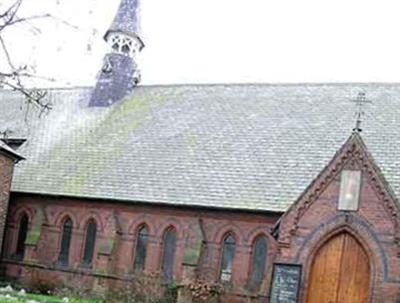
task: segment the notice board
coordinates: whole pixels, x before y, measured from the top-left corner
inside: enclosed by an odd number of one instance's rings
[[[278,263],[274,263],[272,283],[270,294],[270,303],[297,303],[301,278],[301,265],[296,264]]]

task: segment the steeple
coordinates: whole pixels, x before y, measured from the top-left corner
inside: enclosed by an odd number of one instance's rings
[[[117,13],[109,29],[103,37],[110,47],[110,52],[105,55],[103,66],[99,74],[97,82],[92,94],[89,106],[108,106],[120,100],[133,90],[140,80],[140,72],[137,66],[136,57],[144,46],[144,44],[139,36],[139,0],[121,0]]]

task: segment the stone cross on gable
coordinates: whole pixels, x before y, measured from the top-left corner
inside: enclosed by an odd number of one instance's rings
[[[356,118],[356,124],[354,129],[353,127],[353,131],[356,132],[360,132],[362,131],[361,126],[362,118],[365,114],[364,109],[363,111],[363,106],[367,104],[368,103],[372,103],[372,101],[368,100],[366,97],[366,96],[365,92],[359,92],[357,98],[349,101],[356,103],[356,110],[355,114]]]

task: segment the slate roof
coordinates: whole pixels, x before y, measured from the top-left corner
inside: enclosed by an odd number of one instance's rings
[[[364,91],[373,103],[367,106],[362,136],[369,150],[397,196],[400,192],[400,84],[324,84],[268,85],[210,85],[144,86],[136,88],[132,96],[107,108],[87,107],[90,89],[84,88],[53,90],[48,93],[54,110],[39,119],[36,108],[27,109],[20,95],[5,90],[0,93],[0,131],[8,129],[14,137],[28,137],[27,142],[17,151],[27,159],[17,164],[12,188],[13,192],[23,192],[109,199],[131,202],[136,201],[188,206],[199,206],[260,211],[283,211],[288,208],[327,164],[350,135],[355,121],[355,105],[348,100],[355,98],[360,91]]]
[[[105,40],[111,32],[122,32],[129,35],[133,36],[138,37],[139,31],[140,31],[139,27],[140,9],[140,0],[121,0],[120,4],[115,17],[109,29],[105,35]]]

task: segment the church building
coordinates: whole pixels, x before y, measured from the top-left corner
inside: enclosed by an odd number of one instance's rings
[[[349,84],[221,84],[141,86],[137,56],[144,47],[139,31],[139,0],[122,0],[119,9],[104,39],[110,46],[94,88],[50,89],[45,99],[53,108],[42,115],[38,108],[28,106],[23,96],[14,91],[0,90],[0,240],[2,247],[0,266],[5,278],[28,287],[36,283],[75,288],[94,293],[103,293],[132,286],[147,278],[155,285],[142,289],[149,293],[159,287],[174,286],[177,302],[282,303],[400,303],[400,92],[400,84],[355,83]]]

